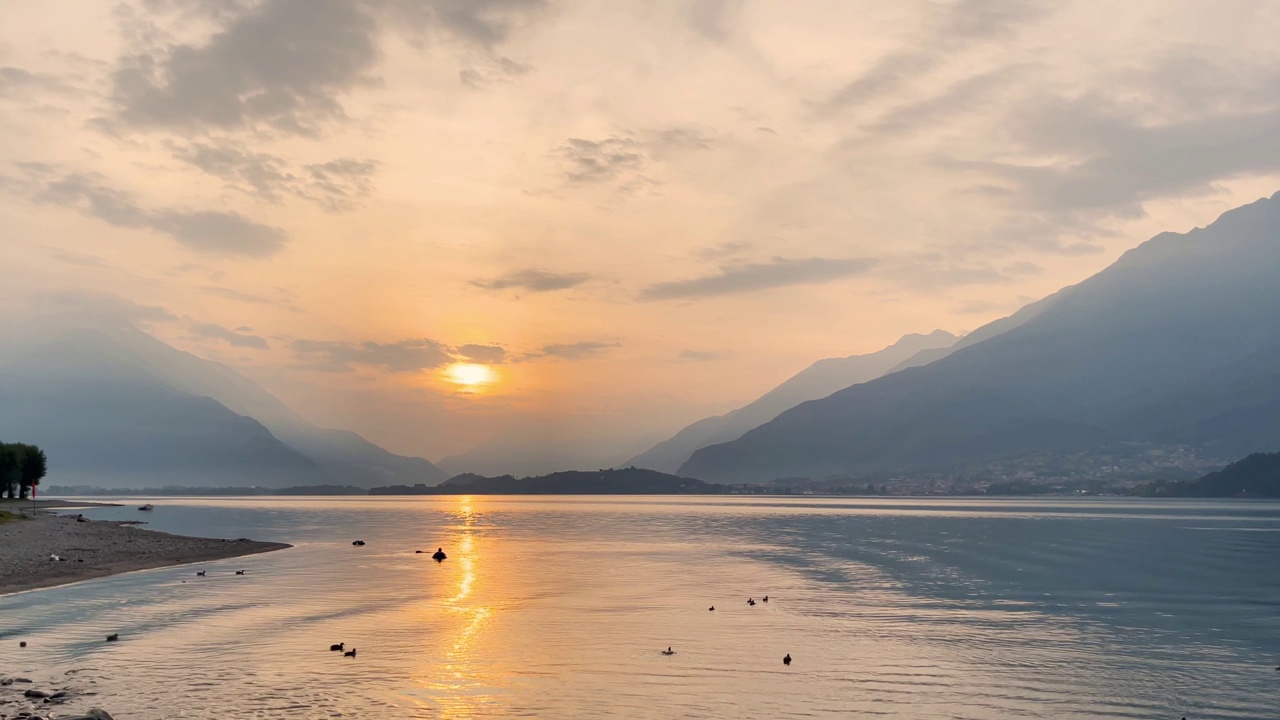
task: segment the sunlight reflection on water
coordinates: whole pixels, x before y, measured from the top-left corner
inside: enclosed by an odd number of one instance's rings
[[[1280,717],[1280,690],[1274,669],[1280,650],[1280,574],[1272,569],[1280,543],[1280,530],[1280,504],[1228,502],[1046,501],[1037,502],[786,500],[751,498],[475,498],[155,499],[154,529],[292,542],[292,550],[202,565],[209,576],[197,579],[191,567],[163,569],[0,598],[0,666],[4,672],[58,678],[70,669],[117,717],[143,719],[247,717],[476,718],[498,716],[638,718],[843,717],[860,714],[907,718]],[[134,498],[123,508],[89,511],[93,518],[133,518]],[[339,640],[360,649],[355,661],[327,650]],[[100,641],[106,629],[122,633],[119,644]],[[450,556],[441,564],[428,559],[437,546]],[[18,654],[18,635],[32,646]]]

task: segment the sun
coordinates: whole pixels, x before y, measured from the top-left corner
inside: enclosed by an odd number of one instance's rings
[[[450,365],[444,369],[443,376],[446,381],[473,390],[496,382],[497,374],[490,366],[479,364],[458,362]]]

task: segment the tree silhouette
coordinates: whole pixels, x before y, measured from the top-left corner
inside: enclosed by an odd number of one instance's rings
[[[21,470],[20,459],[14,445],[0,443],[0,497],[7,495],[11,498],[17,497],[17,490],[21,476]]]
[[[30,490],[39,484],[40,480],[47,475],[47,457],[43,450],[34,445],[24,445],[23,449],[20,475],[21,495],[24,499]]]
[[[43,450],[34,445],[21,443],[0,443],[0,497],[7,496],[11,499],[25,498],[31,488],[37,486],[47,473],[47,457]]]

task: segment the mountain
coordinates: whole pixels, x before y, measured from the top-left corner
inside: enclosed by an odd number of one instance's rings
[[[548,417],[543,422],[527,424],[514,429],[502,429],[493,437],[461,453],[442,458],[435,464],[449,475],[474,474],[489,476],[514,475],[542,475],[564,470],[594,470],[616,466],[619,457],[628,457],[653,441],[652,437],[638,443],[631,430],[591,424],[582,420]]]
[[[639,468],[624,468],[593,471],[563,471],[535,477],[516,478],[510,475],[491,477],[473,474],[458,475],[436,486],[397,486],[370,489],[370,495],[391,495],[526,494],[724,494],[730,489],[725,486],[706,483],[702,481]]]
[[[351,432],[321,428],[311,424],[252,381],[223,365],[177,350],[127,323],[87,317],[57,319],[48,326],[13,334],[26,340],[0,352],[0,436],[49,438],[37,442],[50,451],[51,466],[59,469],[59,482],[75,479],[102,486],[102,479],[115,476],[133,486],[153,476],[157,483],[186,485],[244,483],[261,476],[261,485],[334,483],[367,486],[392,482],[439,482],[445,475],[425,459],[394,455]],[[106,446],[121,448],[108,462],[99,461]],[[257,447],[257,454],[245,455],[241,447]]]
[[[820,360],[751,403],[724,415],[702,419],[686,427],[673,436],[632,459],[625,464],[672,473],[699,448],[736,439],[749,430],[771,420],[782,412],[808,400],[824,397],[840,389],[876,378],[915,357],[932,352],[941,352],[957,342],[957,337],[940,329],[926,335],[908,334],[891,346],[870,354]]]
[[[978,328],[948,346],[923,349],[887,371],[885,375],[909,368],[930,364],[956,351],[999,335],[1022,325],[1034,318],[1071,290],[1073,286],[1068,286],[1040,300],[1027,304],[1008,317],[998,319]]]
[[[1103,271],[1059,295],[1018,326],[958,350],[925,366],[906,369],[801,405],[733,441],[700,449],[679,469],[680,474],[706,479],[763,480],[781,476],[843,476],[912,470],[980,467],[993,462],[1068,454],[1118,452],[1153,446],[1188,446],[1219,458],[1280,446],[1280,290],[1274,274],[1280,265],[1280,198],[1279,194],[1224,214],[1211,225],[1185,234],[1163,233],[1133,249]]]
[[[1170,497],[1223,497],[1280,498],[1280,453],[1256,453],[1192,482],[1155,483],[1138,489],[1138,494],[1149,496]]]

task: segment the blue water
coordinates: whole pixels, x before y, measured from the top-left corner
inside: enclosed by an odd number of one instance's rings
[[[1280,718],[1280,504],[1230,501],[1040,500],[1028,501],[705,498],[475,498],[153,499],[154,513],[136,511],[143,498],[85,513],[96,519],[145,519],[153,529],[196,535],[289,542],[290,550],[239,559],[135,573],[0,598],[0,672],[75,679],[118,718],[327,717],[444,718],[496,717],[711,718],[779,717],[1002,718]],[[450,558],[440,565],[414,552],[443,546]],[[359,649],[350,660],[326,649],[339,640]],[[107,632],[120,632],[121,643],[101,642]]]

